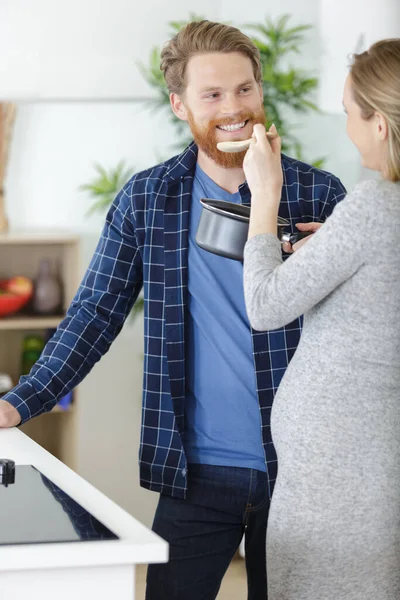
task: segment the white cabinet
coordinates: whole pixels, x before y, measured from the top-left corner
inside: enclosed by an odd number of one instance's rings
[[[0,595],[2,600],[19,600],[26,598],[33,600],[71,600],[84,600],[91,598],[98,600],[113,598],[120,600],[133,600],[135,596],[135,565],[166,562],[168,558],[168,544],[146,528],[99,491],[16,429],[0,429],[0,457],[11,457],[17,465],[32,465],[120,538],[116,540],[108,540],[83,542],[0,545]]]

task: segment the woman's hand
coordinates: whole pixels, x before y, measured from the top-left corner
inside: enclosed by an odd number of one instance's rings
[[[253,138],[245,157],[243,167],[251,193],[251,207],[248,239],[260,234],[269,233],[277,235],[277,220],[283,181],[283,176],[281,164],[281,142],[274,125],[270,128],[269,132],[277,134],[275,138],[268,141],[264,127],[258,123],[253,130]]]
[[[281,140],[277,133],[275,125],[270,126],[269,132],[277,134],[275,138],[269,141],[266,136],[264,126],[260,124],[256,124],[253,129],[253,136],[252,141],[244,159],[243,167],[248,185],[252,195],[256,200],[264,198],[268,202],[273,198],[279,205],[283,180],[283,176],[281,162]]]
[[[307,223],[300,223],[296,224],[296,226],[300,232],[310,232],[309,236],[304,238],[292,245],[288,242],[286,242],[282,245],[282,249],[287,253],[291,253],[295,252],[300,249],[303,245],[309,241],[315,232],[321,227],[322,227],[322,223],[318,222],[311,222]]]

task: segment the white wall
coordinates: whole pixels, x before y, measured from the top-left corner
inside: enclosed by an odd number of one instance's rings
[[[77,190],[80,185],[91,180],[95,175],[92,163],[97,162],[106,167],[113,167],[122,159],[136,171],[149,167],[157,161],[159,156],[167,156],[164,147],[169,144],[174,132],[167,118],[148,109],[145,105],[134,102],[103,103],[81,102],[65,103],[67,102],[25,103],[19,106],[10,158],[7,185],[7,210],[10,222],[16,228],[35,227],[67,227],[82,231],[98,232],[104,217],[84,218],[92,201],[87,194]]]
[[[173,4],[161,1],[140,2],[133,0],[118,0],[112,3],[108,0],[70,0],[66,2],[50,0],[2,0],[0,8],[0,56],[8,58],[0,62],[0,96],[47,99],[56,98],[136,98],[149,96],[151,90],[135,68],[136,61],[147,61],[149,47],[165,40],[168,35],[168,21],[174,19],[186,19],[189,11],[196,11],[197,5],[192,1],[174,0]],[[214,19],[218,19],[218,2],[214,3],[210,0],[202,0],[202,10]]]
[[[81,233],[83,242],[83,267],[88,263],[102,223],[102,218],[84,218],[91,201],[77,187],[92,178],[94,161],[106,167],[114,166],[122,158],[136,170],[148,167],[171,154],[170,144],[175,132],[166,116],[147,109],[149,105],[136,99],[149,93],[136,68],[137,59],[146,62],[152,45],[161,45],[168,37],[167,21],[188,18],[190,12],[240,25],[264,20],[267,10],[273,18],[286,12],[293,15],[292,24],[317,23],[318,0],[272,0],[267,4],[258,0],[245,4],[238,0],[203,0],[202,4],[187,0],[134,2],[127,0],[85,0],[54,3],[50,0],[5,0],[0,5],[0,48],[1,64],[0,91],[5,96],[19,90],[25,101],[19,105],[6,185],[8,217],[13,228],[67,228]],[[150,524],[157,496],[140,489],[138,483],[137,457],[139,438],[142,366],[142,326],[139,321],[133,326],[127,325],[109,352],[81,385],[80,405],[81,423],[79,438],[83,450],[79,469],[81,474],[144,522]],[[333,171],[349,186],[360,177],[357,154],[345,137],[345,116],[310,115],[293,124],[304,143],[306,155],[310,161],[320,156],[327,156],[326,168]],[[294,57],[293,64],[318,73],[318,34],[317,30],[310,32],[301,55]],[[26,101],[36,94],[47,101]]]

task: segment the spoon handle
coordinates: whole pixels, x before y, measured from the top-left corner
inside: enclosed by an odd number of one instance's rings
[[[248,149],[253,138],[248,138],[250,139],[235,141],[225,141],[217,143],[217,147],[220,151],[225,152],[240,152],[244,151]],[[277,137],[276,133],[266,131],[267,138],[271,140]]]

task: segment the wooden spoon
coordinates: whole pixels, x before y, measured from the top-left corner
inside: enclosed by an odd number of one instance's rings
[[[217,149],[223,152],[235,153],[245,151],[249,148],[250,144],[252,138],[244,140],[238,141],[226,141],[217,143]],[[277,137],[276,133],[266,131],[267,137],[271,140]]]

